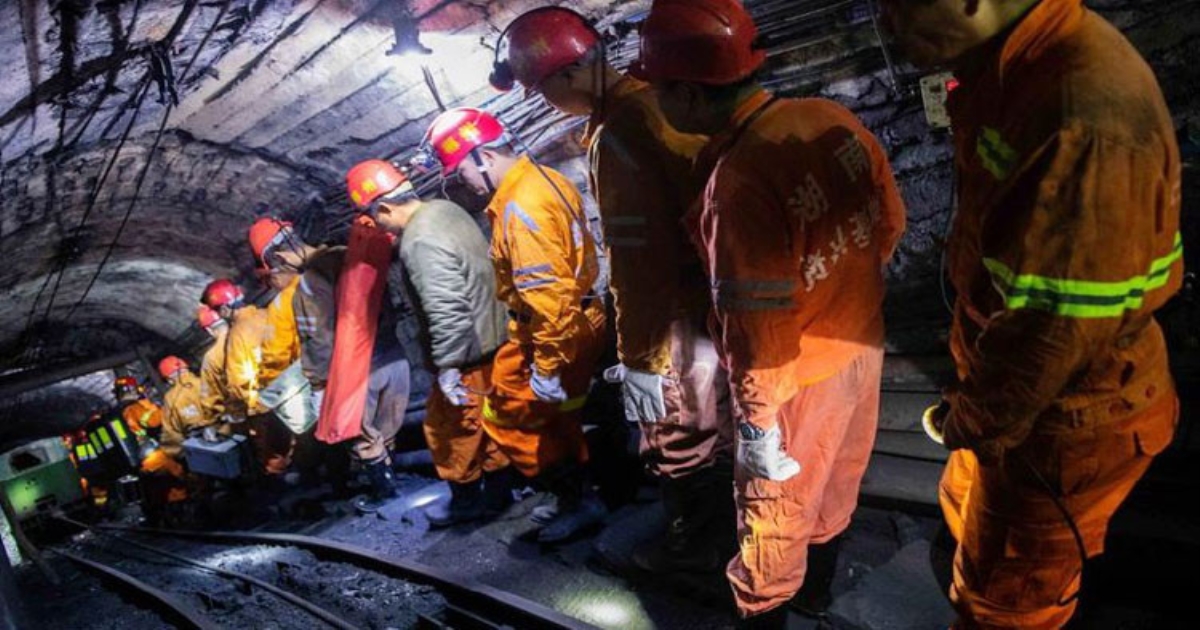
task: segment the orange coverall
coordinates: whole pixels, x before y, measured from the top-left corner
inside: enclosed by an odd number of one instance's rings
[[[648,84],[626,76],[607,90],[606,100],[589,122],[584,139],[589,148],[591,187],[600,209],[609,250],[619,359],[628,368],[666,376],[663,386],[667,415],[655,423],[641,423],[641,457],[652,474],[675,479],[712,465],[716,456],[731,457],[733,425],[728,412],[728,384],[711,341],[705,333],[709,310],[708,285],[702,266],[679,223],[702,189],[703,178],[693,173],[692,162],[708,139],[703,136],[681,134],[667,124]]]
[[[292,445],[292,433],[258,402],[258,392],[264,384],[260,380],[263,345],[274,333],[267,311],[251,304],[235,310],[226,342],[225,370],[226,385],[229,396],[226,401],[227,412],[233,415],[245,415],[258,458],[269,474],[282,474],[290,464]]]
[[[767,429],[778,424],[786,451],[803,469],[784,483],[749,477],[739,466],[735,470],[740,552],[726,568],[742,616],[759,614],[787,602],[804,583],[808,545],[827,542],[848,526],[877,427],[883,329],[881,306],[884,294],[883,271],[905,226],[904,211],[886,156],[875,138],[849,111],[830,101],[818,99],[771,99],[762,91],[740,106],[729,129],[712,140],[700,160],[714,164],[700,213],[689,221],[712,283],[717,341],[728,369],[737,419]]]
[[[229,327],[225,325],[218,328],[212,344],[206,351],[201,361],[200,376],[200,396],[202,409],[208,423],[221,422],[221,417],[226,411],[226,401],[228,397],[225,374],[225,356],[226,344]]]
[[[487,208],[492,227],[491,255],[496,274],[497,296],[510,309],[509,338],[498,350],[493,364],[492,391],[484,402],[484,429],[519,471],[530,478],[562,461],[587,461],[580,412],[586,400],[595,365],[602,350],[605,320],[602,301],[591,293],[598,271],[595,247],[587,227],[580,193],[568,179],[550,168],[538,167],[525,155],[504,176]],[[569,399],[562,403],[539,402],[530,387],[531,369],[535,367],[544,375],[559,375]]]
[[[185,371],[164,397],[164,418],[160,440],[160,450],[173,458],[178,459],[182,456],[184,441],[191,430],[204,427],[210,424],[202,410],[200,378],[189,371]]]
[[[1155,456],[1171,442],[1178,407],[1162,333],[1151,314],[1179,289],[1183,274],[1179,226],[1181,165],[1172,122],[1152,72],[1122,34],[1076,0],[1042,0],[1007,37],[988,44],[959,73],[960,87],[950,95],[961,203],[949,245],[950,275],[959,295],[950,340],[960,383],[947,394],[946,445],[954,450],[940,486],[943,512],[958,542],[951,596],[963,627],[1059,628],[1071,618],[1082,562],[1072,532],[1050,496],[1060,495],[1082,536],[1087,555],[1101,554],[1108,521]]]
[[[267,335],[262,345],[257,379],[261,387],[268,385],[273,381],[286,369],[300,358],[300,340],[295,320],[293,301],[300,279],[298,274],[284,289],[280,290],[267,307],[267,319],[271,328],[271,334]]]

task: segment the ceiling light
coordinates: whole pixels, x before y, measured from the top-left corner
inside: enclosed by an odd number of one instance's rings
[[[420,32],[417,21],[407,10],[403,10],[393,18],[393,25],[396,41],[392,49],[388,51],[388,55],[408,56],[425,55],[431,54],[432,50],[423,45],[420,41]]]

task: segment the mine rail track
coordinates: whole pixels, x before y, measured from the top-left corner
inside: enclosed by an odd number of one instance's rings
[[[297,548],[309,552],[321,562],[337,562],[355,566],[387,577],[434,588],[445,600],[443,621],[422,613],[418,615],[418,628],[468,629],[595,630],[593,626],[511,593],[454,576],[447,571],[402,558],[384,557],[371,550],[345,543],[298,534],[233,531],[209,532],[131,527],[107,524],[90,525],[62,517],[58,518],[67,523],[175,563],[209,573],[245,586],[258,588],[295,607],[325,625],[343,630],[355,630],[359,627],[308,599],[253,576],[215,566],[137,541],[123,534],[184,539],[228,545],[233,549],[240,545],[254,545]],[[166,619],[179,627],[207,630],[220,628],[224,625],[178,597],[112,565],[70,550],[54,549],[56,553],[92,573],[101,575],[147,603]]]

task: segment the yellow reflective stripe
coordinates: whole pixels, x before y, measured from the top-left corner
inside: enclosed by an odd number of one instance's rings
[[[119,440],[124,440],[128,438],[128,434],[124,426],[124,422],[121,420],[113,420],[110,424],[113,428]]]
[[[574,411],[582,408],[585,404],[587,399],[586,395],[570,399],[569,399],[559,405],[559,409],[564,412]]]
[[[142,414],[139,418],[138,424],[144,427],[148,426],[148,421],[153,413],[154,409],[148,409],[142,413]]]
[[[1018,155],[1002,138],[998,130],[988,127],[982,127],[976,149],[983,166],[998,180],[1003,180],[1007,178],[1016,162]]]
[[[496,414],[490,403],[489,398],[485,396],[483,400],[482,413],[483,419],[493,422],[496,420]]]
[[[104,445],[105,449],[113,448],[113,441],[109,432],[105,427],[98,427],[96,431]]]
[[[100,442],[98,435],[94,432],[88,434],[90,444],[94,449],[94,451],[102,452],[104,450]]]
[[[96,450],[91,443],[85,445],[88,451],[89,459],[93,459],[97,457]]]
[[[1146,274],[1134,276],[1124,281],[1104,282],[1052,278],[1031,274],[1017,275],[1003,263],[994,258],[984,258],[983,262],[1005,300],[1005,308],[1012,310],[1031,308],[1048,311],[1065,317],[1090,318],[1118,317],[1128,310],[1136,310],[1143,306],[1145,293],[1165,286],[1169,282],[1171,266],[1183,257],[1182,235],[1177,232],[1174,238],[1174,246],[1168,254],[1154,260]]]
[[[81,461],[88,460],[87,451],[84,445],[81,444],[75,447],[76,457]]]

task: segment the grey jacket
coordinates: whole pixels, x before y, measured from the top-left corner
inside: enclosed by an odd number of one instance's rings
[[[432,366],[437,369],[471,367],[481,363],[493,354],[506,338],[507,317],[503,305],[497,300],[493,268],[489,256],[489,246],[481,228],[464,209],[449,201],[433,200],[423,203],[411,217],[400,238],[399,255],[414,299],[422,330],[421,340]]]

